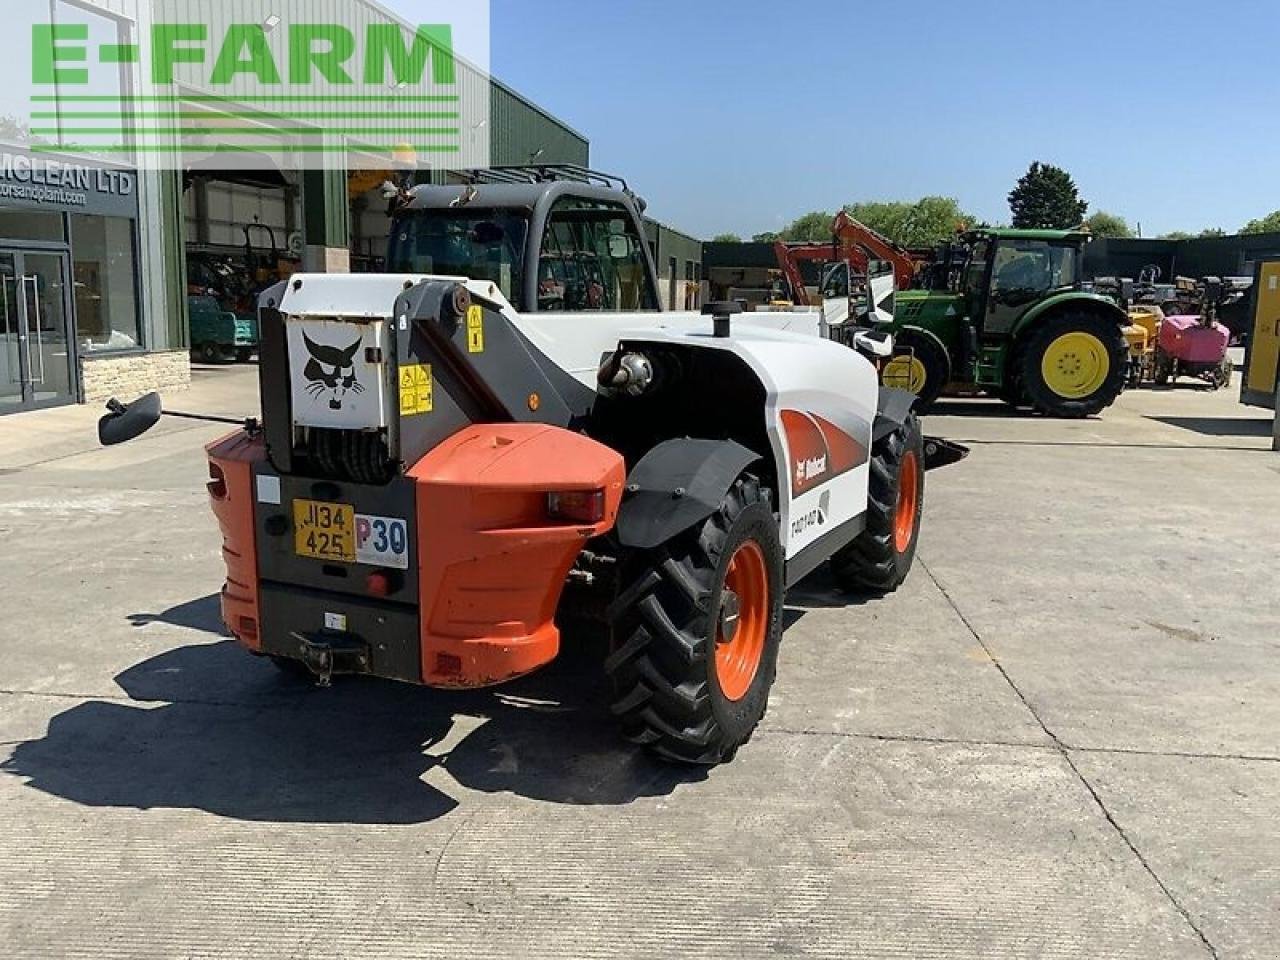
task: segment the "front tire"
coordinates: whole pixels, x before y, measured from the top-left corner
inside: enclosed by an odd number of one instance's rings
[[[917,395],[918,399],[914,409],[921,415],[929,412],[951,379],[951,362],[946,350],[931,337],[906,328],[895,336],[894,356],[882,371],[881,381],[884,386],[907,390]]]
[[[1128,347],[1120,325],[1097,313],[1067,312],[1044,319],[1029,336],[1020,358],[1019,380],[1028,401],[1044,414],[1062,418],[1081,418],[1096,415],[1113,404],[1124,389]]]
[[[749,739],[766,712],[782,631],[784,564],[777,523],[767,493],[753,477],[743,475],[727,493],[718,511],[698,528],[657,549],[623,559],[632,569],[631,577],[610,612],[618,645],[605,664],[616,697],[612,707],[628,739],[667,759],[687,764],[712,765],[729,761]]]
[[[835,554],[831,561],[832,571],[843,590],[891,594],[905,581],[914,563],[924,502],[924,438],[918,419],[913,412],[902,426],[875,444],[872,452],[866,529],[855,541]]]

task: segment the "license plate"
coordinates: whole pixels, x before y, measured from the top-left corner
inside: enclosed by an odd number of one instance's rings
[[[295,551],[299,556],[325,561],[367,565],[407,570],[409,566],[409,529],[405,519],[357,514],[350,505],[308,500],[294,500]]]
[[[408,524],[404,519],[362,515],[355,515],[357,563],[406,570],[409,566],[409,545]]]
[[[348,563],[355,563],[357,559],[356,542],[356,515],[353,507],[349,505],[309,500],[294,500],[295,551],[300,556],[320,560]]]

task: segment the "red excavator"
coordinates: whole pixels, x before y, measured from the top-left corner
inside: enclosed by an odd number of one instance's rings
[[[847,262],[854,274],[867,275],[871,259],[892,263],[898,290],[912,289],[920,265],[927,260],[919,257],[853,218],[843,210],[837,214],[832,226],[833,241],[826,244],[792,245],[780,242],[774,245],[780,267],[792,289],[796,304],[804,306],[811,305],[799,265],[800,261]]]

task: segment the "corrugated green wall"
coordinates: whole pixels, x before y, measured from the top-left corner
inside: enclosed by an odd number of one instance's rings
[[[580,134],[498,82],[493,80],[491,88],[491,112],[490,121],[492,164],[499,165],[536,163],[589,165],[589,141]],[[540,156],[534,156],[539,150],[543,151]]]

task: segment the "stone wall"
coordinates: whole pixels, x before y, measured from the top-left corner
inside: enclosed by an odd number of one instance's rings
[[[114,396],[127,401],[152,391],[170,391],[189,388],[191,381],[190,357],[186,351],[131,354],[98,358],[83,358],[81,364],[85,403],[101,402]]]

